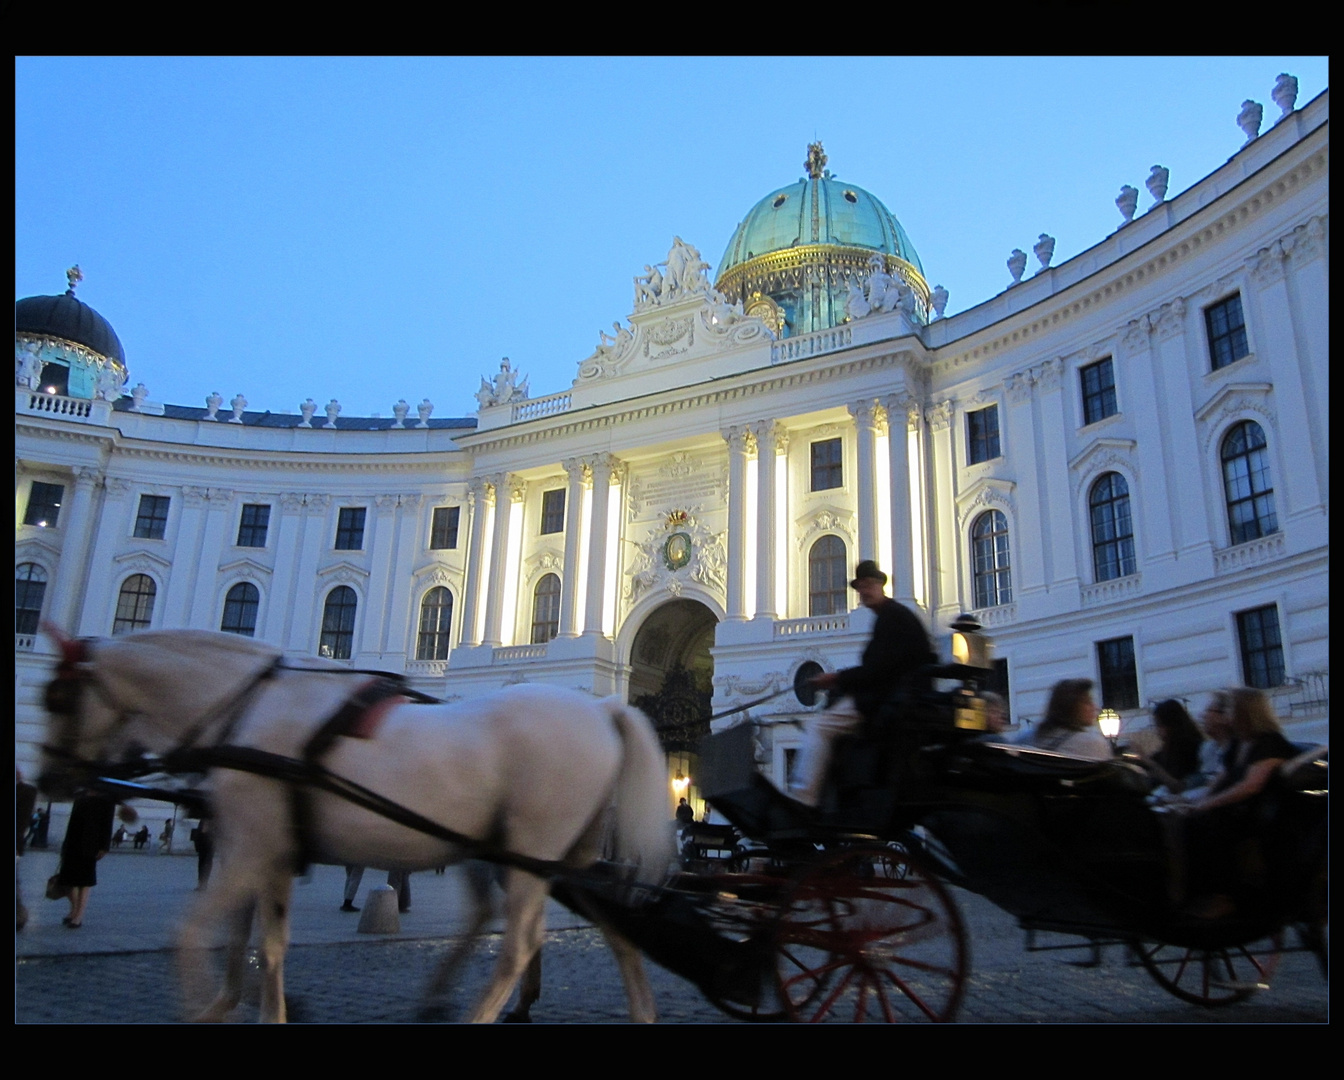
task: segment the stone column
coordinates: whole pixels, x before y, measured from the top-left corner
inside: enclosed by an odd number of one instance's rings
[[[296,493],[285,493],[278,496],[273,502],[274,514],[269,525],[276,531],[267,546],[274,552],[274,570],[267,594],[263,596],[257,634],[257,638],[282,647],[292,647],[288,640],[289,620],[295,602],[296,574],[302,539],[304,511],[303,495]]]
[[[878,558],[879,554],[876,503],[876,443],[878,418],[876,404],[872,399],[851,404],[847,408],[855,420],[857,436],[857,465],[855,485],[857,506],[859,550],[855,561]]]
[[[65,597],[71,614],[68,632],[84,636],[107,636],[110,632],[114,616],[120,569],[111,562],[121,545],[131,532],[130,483],[118,477],[107,477],[104,482],[105,493],[87,564],[89,571],[87,578],[81,568],[65,591],[77,594]],[[61,576],[61,566],[57,567],[57,581]],[[53,595],[59,597],[65,593],[56,593],[53,585]]]
[[[1015,602],[1044,590],[1047,581],[1045,559],[1052,519],[1068,510],[1067,520],[1073,521],[1071,507],[1057,508],[1052,513],[1040,481],[1045,469],[1041,461],[1038,439],[1039,418],[1035,414],[1032,391],[1034,381],[1029,369],[1011,374],[1005,381],[1006,403],[1002,426],[1007,442],[1014,456],[1017,491],[1016,505],[1018,513],[1010,525],[1010,555],[1011,581]],[[969,529],[974,520],[974,516],[966,524]],[[970,545],[969,535],[962,543]],[[973,592],[969,603],[974,603]]]
[[[587,587],[583,634],[602,636],[606,578],[606,554],[608,534],[608,507],[611,476],[616,463],[611,455],[602,453],[588,459],[592,477],[592,499],[590,511],[588,568],[586,577]]]
[[[286,648],[308,654],[316,654],[319,644],[326,596],[336,584],[329,580],[319,582],[318,567],[322,559],[335,549],[335,521],[330,515],[332,496],[326,493],[310,493],[303,496],[304,509],[300,522],[293,601],[286,633]],[[362,607],[356,617],[362,620],[367,613]]]
[[[65,633],[76,633],[83,599],[87,592],[87,568],[89,564],[89,545],[95,529],[94,495],[102,479],[98,471],[88,467],[77,467],[74,472],[74,491],[68,508],[62,507],[65,519],[60,559],[51,585],[52,601],[48,609],[50,621]],[[108,572],[104,566],[100,572]]]
[[[503,644],[501,632],[503,602],[507,570],[509,525],[514,503],[521,501],[524,485],[508,474],[499,474],[494,478],[495,496],[495,515],[488,586],[486,592],[486,617],[482,644],[497,646]]]
[[[222,606],[215,606],[223,600],[217,596],[219,564],[230,519],[230,511],[234,494],[232,490],[211,488],[207,493],[207,508],[199,549],[197,577],[186,625],[190,627],[214,630],[219,630],[218,619],[222,613]]]
[[[576,637],[578,633],[577,587],[579,583],[579,559],[582,525],[580,513],[582,496],[587,468],[583,460],[575,458],[566,460],[563,464],[568,480],[566,495],[562,590],[559,637]]]
[[[775,479],[778,442],[788,437],[774,420],[757,422],[753,427],[757,445],[757,550],[755,619],[776,619],[777,536],[776,525],[777,512]]]
[[[728,444],[729,462],[727,552],[727,619],[734,621],[747,620],[745,588],[745,550],[747,515],[748,458],[755,444],[754,435],[745,427],[732,426],[721,434]]]
[[[188,626],[192,601],[196,591],[200,567],[200,535],[205,513],[207,489],[199,486],[188,486],[181,489],[181,506],[173,552],[174,562],[162,597],[155,604],[162,604],[161,622],[155,624],[166,628],[184,628]]]
[[[470,481],[467,494],[467,502],[471,520],[466,565],[466,577],[461,636],[461,644],[465,646],[480,644],[479,619],[483,564],[486,560],[485,533],[488,512],[493,490],[487,479],[478,477]]]
[[[910,472],[908,432],[918,424],[918,407],[915,398],[906,391],[887,396],[885,403],[888,419],[889,480],[892,547],[891,596],[910,607],[915,605],[914,572],[911,511]]]
[[[1085,521],[1080,533],[1073,495],[1070,489],[1068,442],[1065,420],[1067,413],[1062,400],[1062,359],[1054,358],[1031,369],[1038,405],[1039,455],[1045,466],[1045,498],[1042,505],[1050,509],[1051,519],[1043,539],[1047,553],[1047,581],[1051,588],[1057,585],[1072,586],[1078,582],[1077,539],[1080,535],[1090,537],[1090,523]],[[1064,527],[1054,515],[1066,513],[1069,527]]]
[[[372,520],[372,535],[368,543],[369,557],[368,565],[374,569],[367,581],[365,603],[366,608],[362,624],[363,632],[359,635],[360,657],[357,667],[374,663],[383,650],[387,632],[389,594],[393,586],[390,570],[395,566],[394,545],[397,518],[398,498],[397,494],[383,493],[374,496]]]
[[[420,517],[421,493],[399,494],[395,536],[395,554],[390,565],[401,569],[399,576],[392,582],[386,603],[388,614],[386,621],[387,633],[384,649],[388,655],[414,659],[415,654],[419,596],[415,592],[415,581],[408,572],[415,565],[417,553],[426,546],[424,524]],[[416,622],[411,622],[410,609],[413,604],[416,610]],[[405,636],[408,632],[412,635],[409,640]]]
[[[955,480],[956,459],[953,444],[953,408],[951,400],[943,400],[930,407],[926,413],[931,449],[928,544],[930,597],[929,612],[931,623],[938,624],[938,613],[941,608],[958,606],[954,501],[956,489]]]

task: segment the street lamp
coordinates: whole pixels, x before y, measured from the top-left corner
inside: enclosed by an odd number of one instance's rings
[[[1117,741],[1121,726],[1121,718],[1118,712],[1110,708],[1104,708],[1098,715],[1098,724],[1102,733],[1111,744],[1114,752],[1117,746]]]

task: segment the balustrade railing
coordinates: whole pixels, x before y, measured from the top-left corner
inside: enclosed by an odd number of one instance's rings
[[[61,395],[33,392],[28,395],[28,411],[45,413],[79,419],[88,418],[91,412],[92,403],[88,400],[72,398]]]
[[[786,339],[773,343],[771,349],[771,363],[776,364],[827,353],[849,347],[852,340],[852,330],[848,327],[839,327],[810,334]]]
[[[545,397],[526,400],[513,404],[512,419],[515,423],[569,411],[571,403],[571,393],[567,391]]]
[[[782,638],[808,634],[843,632],[849,630],[850,618],[848,612],[836,615],[820,616],[777,621],[774,627],[774,638]]]
[[[548,646],[544,643],[502,647],[496,647],[493,652],[493,663],[506,663],[520,660],[545,658]]]

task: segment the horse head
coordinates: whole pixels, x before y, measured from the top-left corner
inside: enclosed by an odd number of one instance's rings
[[[89,754],[94,725],[86,723],[87,687],[92,676],[92,639],[73,639],[50,623],[43,623],[43,629],[58,645],[60,658],[44,691],[44,703],[48,716],[48,739],[43,745],[39,785],[48,798],[66,799],[72,797],[81,782],[87,778],[94,763]]]

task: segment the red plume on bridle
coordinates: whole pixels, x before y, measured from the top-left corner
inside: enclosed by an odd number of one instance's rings
[[[44,620],[41,625],[41,629],[58,644],[61,652],[61,668],[67,669],[88,659],[88,651],[86,643],[82,640],[70,637],[53,624]]]

